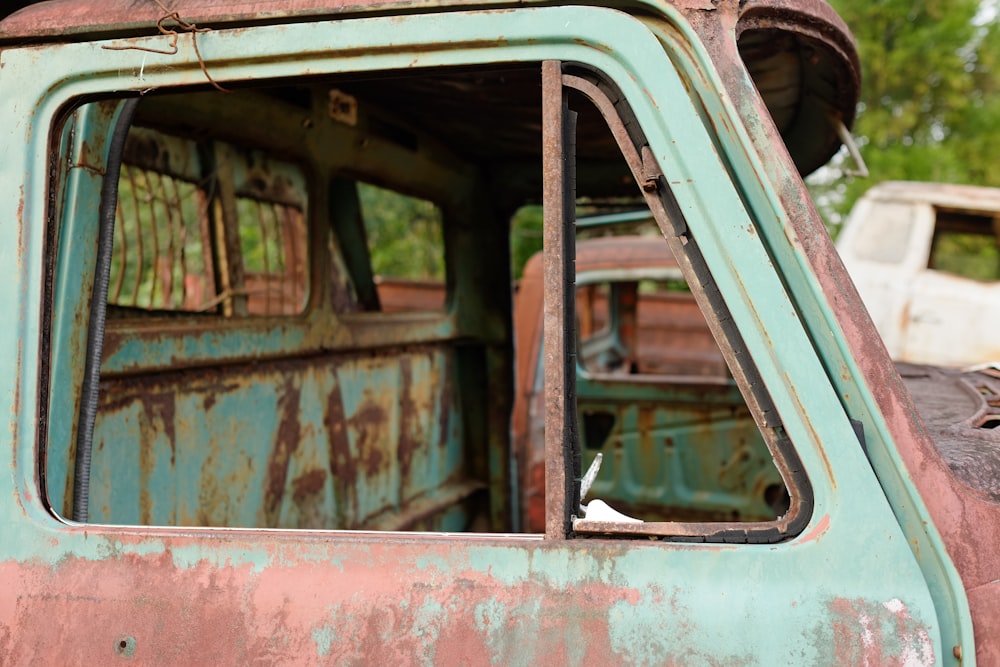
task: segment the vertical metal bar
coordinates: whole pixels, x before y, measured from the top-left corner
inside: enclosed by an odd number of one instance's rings
[[[543,267],[544,286],[543,347],[546,405],[545,409],[546,539],[563,539],[569,534],[571,517],[577,503],[579,478],[579,460],[575,424],[575,346],[574,325],[575,240],[574,236],[575,198],[574,151],[575,115],[568,107],[562,85],[561,62],[547,61],[542,64],[543,113],[543,194],[544,216],[543,239],[544,246]]]
[[[182,181],[176,178],[171,178],[169,182],[171,186],[172,193],[169,207],[177,221],[176,227],[177,241],[177,258],[171,262],[171,269],[173,273],[175,282],[174,289],[175,293],[179,291],[179,299],[175,297],[172,304],[174,308],[186,309],[188,301],[187,296],[189,270],[187,256],[187,222],[180,189]],[[178,273],[180,277],[179,286],[176,282]]]
[[[243,259],[239,231],[239,217],[232,175],[232,156],[223,145],[216,145],[213,152],[214,170],[219,176],[215,179],[216,193],[214,212],[215,231],[217,236],[218,262],[222,291],[226,296],[223,302],[223,311],[226,316],[246,316],[248,312]]]
[[[374,280],[365,225],[356,183],[346,179],[334,179],[330,181],[328,192],[329,210],[328,216],[341,249],[345,266],[355,287],[358,302],[365,311],[381,311],[381,306]]]
[[[118,244],[120,252],[119,269],[114,285],[108,297],[108,302],[112,304],[119,304],[121,299],[121,293],[128,264],[128,243],[125,228],[126,228],[120,198],[116,206],[116,214],[115,231],[118,232]]]
[[[152,241],[152,261],[150,267],[151,278],[150,283],[149,300],[145,307],[155,308],[158,276],[157,270],[160,258],[159,241],[159,230],[160,226],[157,216],[157,200],[155,195],[156,189],[154,182],[161,176],[155,172],[145,172],[145,179],[148,186],[147,199],[150,205],[149,212],[150,237]]]
[[[201,285],[196,306],[199,310],[203,309],[205,301],[213,301],[219,292],[216,277],[215,260],[213,256],[214,245],[212,241],[211,222],[209,211],[209,204],[210,200],[207,192],[200,185],[195,191],[198,229],[202,263],[202,274],[204,281]]]
[[[284,264],[284,282],[292,284],[291,297],[295,307],[286,311],[290,314],[298,314],[302,307],[305,285],[305,273],[301,266],[303,261],[300,250],[300,241],[296,234],[297,227],[296,223],[299,210],[291,206],[282,204],[277,207],[280,218],[282,245],[282,257]]]
[[[273,314],[271,308],[271,292],[274,281],[270,271],[269,250],[270,231],[266,220],[265,207],[259,199],[253,199],[252,203],[256,211],[256,217],[260,238],[260,248],[263,260],[263,273],[257,268],[257,273],[261,276],[258,289],[263,289],[264,303],[263,311],[258,314]]]
[[[159,277],[162,288],[161,307],[165,310],[175,309],[174,296],[175,238],[174,230],[177,213],[173,207],[171,199],[168,193],[168,185],[172,179],[164,174],[160,174],[158,181],[159,196],[153,196],[160,201],[163,208],[165,240],[165,247],[163,256],[156,259],[155,273]],[[150,305],[155,308],[155,304]]]
[[[128,177],[129,181],[133,212],[135,217],[133,228],[136,238],[135,276],[132,293],[131,306],[138,306],[139,291],[142,281],[143,273],[144,251],[140,209],[140,201],[137,180],[134,173],[134,169],[125,164],[123,167]]]

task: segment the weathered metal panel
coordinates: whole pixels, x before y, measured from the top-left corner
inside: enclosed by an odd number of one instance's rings
[[[851,127],[860,90],[860,67],[850,31],[824,0],[756,0],[726,9],[726,21],[734,22],[742,58],[802,173],[810,173],[826,162],[840,146],[836,123]],[[161,50],[175,47],[177,35],[233,24],[245,25],[279,17],[287,21],[291,16],[303,21],[353,14],[411,12],[411,4],[394,0],[338,0],[334,4],[303,0],[176,0],[136,3],[129,0],[112,0],[95,5],[87,0],[52,0],[26,9],[0,23],[0,41],[31,39],[63,40],[70,36],[96,30],[107,36],[163,34],[166,38]],[[429,0],[423,6],[437,10],[452,10],[470,6],[466,3]],[[675,3],[683,11],[703,12],[701,0],[685,0]],[[643,6],[654,15],[663,10],[657,3],[641,0],[634,5]],[[508,0],[485,3],[500,8],[513,6]]]
[[[377,359],[332,357],[160,374],[151,380],[123,378],[102,381],[92,474],[92,521],[97,523],[288,528],[358,528],[369,525],[383,513],[406,514],[408,504],[465,481],[461,399],[454,394],[453,368],[447,350],[428,349]],[[470,518],[457,515],[436,530],[462,530]],[[50,483],[61,489],[64,481],[50,477]]]
[[[327,536],[321,540],[285,539],[254,533],[231,532],[206,549],[198,537],[171,536],[145,546],[132,535],[92,536],[87,554],[65,555],[58,546],[42,561],[0,564],[0,577],[10,582],[0,634],[5,661],[109,662],[119,655],[164,664],[189,664],[192,659],[221,663],[278,661],[289,664],[340,663],[446,664],[619,663],[638,664],[755,664],[765,655],[807,664],[932,664],[932,629],[907,598],[897,597],[891,571],[881,569],[882,583],[862,577],[866,593],[856,584],[831,589],[831,581],[856,567],[833,558],[790,609],[767,592],[802,572],[780,557],[769,569],[751,568],[745,559],[731,559],[728,575],[706,564],[721,558],[702,549],[666,550],[656,544],[598,543],[545,547],[533,540],[460,544],[453,540]],[[718,573],[707,587],[668,573]],[[764,632],[751,618],[782,619],[782,633]],[[51,641],[51,627],[60,627],[74,641]],[[56,569],[47,560],[61,557]]]
[[[785,184],[771,192],[752,188],[746,192],[748,207],[759,212],[760,232],[785,278],[812,340],[825,359],[828,376],[837,388],[838,400],[864,427],[869,458],[896,517],[909,540],[938,607],[945,645],[955,647],[955,654],[969,657],[974,640],[964,589],[996,578],[999,566],[991,554],[1000,537],[1000,520],[994,508],[966,495],[936,455],[933,444],[914,417],[915,411],[845,268],[820,220],[807,190],[792,184],[796,169],[790,158],[774,150],[779,134],[771,123],[752,121],[756,117],[763,118],[764,106],[745,92],[745,80],[729,58],[716,61],[721,83],[738,106],[745,125],[734,129],[755,147],[748,162],[764,182]],[[725,46],[722,27],[693,12],[686,14],[708,40],[713,35]],[[724,134],[721,148],[728,156],[744,152]],[[998,633],[992,621],[977,627],[977,632]],[[696,82],[695,88],[712,87],[708,82]],[[781,212],[771,217],[777,201]]]

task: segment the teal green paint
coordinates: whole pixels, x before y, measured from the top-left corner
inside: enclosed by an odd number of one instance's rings
[[[468,567],[475,571],[488,574],[502,585],[507,587],[516,586],[528,580],[532,572],[532,552],[527,549],[515,546],[478,546],[474,545],[465,551],[464,555],[468,562]]]
[[[179,546],[171,546],[170,551],[171,560],[176,567],[184,569],[193,569],[202,565],[209,565],[215,568],[240,568],[249,567],[252,574],[259,574],[269,567],[275,564],[273,559],[262,551],[248,550],[238,545],[227,548],[223,546],[212,548],[202,544],[191,544]]]
[[[505,655],[510,652],[509,635],[507,629],[510,623],[508,606],[502,602],[492,597],[477,604],[473,611],[473,617],[477,629],[489,648],[493,664],[498,664],[497,656]]]
[[[437,554],[420,554],[415,557],[414,562],[416,567],[422,570],[426,570],[433,571],[434,574],[445,573],[449,571],[454,565],[454,561],[450,558],[436,555]]]
[[[442,629],[448,627],[448,619],[453,615],[462,613],[461,609],[446,607],[428,594],[414,614],[412,634],[423,645],[423,652],[420,658],[420,662],[425,665],[431,666],[437,663],[435,652],[435,647],[440,637]],[[394,638],[388,638],[389,642]]]
[[[332,643],[336,640],[336,635],[332,627],[327,626],[312,630],[312,636],[313,640],[316,644],[318,657],[325,657],[329,655]]]
[[[107,105],[92,105],[88,113],[75,112],[62,136],[70,156],[69,164],[78,166],[64,168],[66,181],[64,202],[61,208],[64,221],[69,221],[60,238],[57,274],[61,277],[56,282],[54,300],[61,305],[60,312],[64,317],[53,317],[51,373],[55,386],[74,387],[82,383],[86,344],[86,331],[74,330],[74,313],[83,313],[90,298],[96,250],[90,234],[97,222],[100,198],[101,173],[104,169],[102,157],[106,155],[110,128],[114,119]],[[49,447],[51,466],[49,470],[49,489],[52,506],[70,516],[69,499],[65,498],[66,485],[62,480],[72,474],[70,448],[76,434],[76,420],[68,417],[77,414],[79,405],[70,392],[53,391],[51,413],[65,418],[50,420]],[[101,161],[87,161],[88,156]]]
[[[684,404],[637,400],[628,397],[627,379],[619,388],[607,385],[610,390],[602,400],[577,397],[582,424],[588,411],[615,415],[615,424],[606,441],[601,469],[588,495],[590,499],[600,498],[629,515],[628,507],[637,503],[646,508],[644,519],[660,520],[679,509],[739,513],[740,520],[771,520],[775,513],[764,501],[763,490],[770,485],[781,486],[783,481],[751,416],[733,417],[733,408],[718,407],[713,413],[703,409],[686,409]],[[597,452],[593,447],[601,443],[584,443],[582,468],[587,469]],[[649,415],[648,421],[639,421],[640,409]],[[663,508],[657,516],[655,508]]]
[[[481,633],[485,633],[487,646],[491,649],[491,664],[515,667],[530,667],[546,656],[551,656],[575,636],[574,629],[569,623],[560,633],[545,633],[541,628],[545,612],[539,600],[523,600],[509,608],[493,608],[482,612],[499,614],[498,621],[502,618],[504,625],[499,628],[493,627],[493,620],[480,615],[481,604],[474,611],[475,624]],[[543,647],[534,658],[525,648],[539,646]],[[552,645],[560,640],[562,644]]]
[[[134,657],[136,648],[136,641],[134,637],[130,636],[120,636],[115,639],[115,644],[114,648],[116,655],[130,659]]]
[[[558,589],[570,587],[582,580],[596,581],[610,586],[627,586],[632,575],[618,571],[616,562],[596,558],[586,547],[586,542],[536,549],[498,546],[480,547],[473,546],[467,551],[468,565],[473,569],[487,574],[506,586],[514,586],[529,581],[538,581]],[[614,544],[615,550],[627,551],[618,544]]]
[[[836,388],[836,399],[853,417],[862,421],[872,466],[929,584],[944,625],[942,641],[944,645],[974,646],[971,618],[963,585],[922,500],[908,475],[871,391],[849,349],[842,331],[816,277],[806,263],[801,243],[793,231],[788,212],[781,205],[777,191],[769,184],[797,180],[797,171],[789,161],[776,160],[768,145],[771,139],[756,122],[740,123],[740,115],[728,99],[716,93],[725,88],[710,63],[711,59],[683,21],[671,20],[669,25],[661,23],[651,26],[665,44],[678,40],[675,32],[680,31],[698,65],[682,59],[675,60],[713,118],[726,118],[728,131],[719,133],[719,144],[739,174],[767,174],[771,179],[743,178],[739,184],[755,216],[755,224],[785,276],[799,316],[821,354],[826,375]],[[746,71],[739,85],[752,99],[755,86]],[[817,233],[825,233],[817,218],[815,225]],[[760,152],[745,149],[754,144]],[[756,110],[751,110],[743,117],[756,115]]]
[[[107,359],[102,366],[105,372],[120,372],[149,365],[168,365],[172,359],[198,359],[239,358],[247,347],[265,352],[275,353],[282,350],[297,349],[304,347],[307,332],[302,325],[279,326],[262,324],[255,326],[251,324],[251,331],[230,332],[224,331],[206,332],[180,337],[163,337],[154,341],[135,339],[128,340]]]
[[[5,543],[1,561],[34,564],[45,564],[57,569],[79,559],[94,560],[118,559],[125,555],[144,557],[161,555],[166,550],[162,541],[152,537],[137,543],[125,544],[103,535],[90,535],[85,539],[80,539],[52,529],[53,525],[43,527],[49,531],[44,539],[44,548],[40,548],[38,543],[27,542]],[[62,528],[51,519],[49,524],[55,524],[55,528]]]
[[[279,441],[283,411],[291,409],[298,425],[299,444],[288,456],[283,485],[318,470],[325,473],[315,519],[323,522],[319,527],[335,528],[354,524],[386,508],[399,506],[404,500],[438,487],[455,474],[463,460],[452,453],[432,466],[417,457],[403,485],[398,466],[385,466],[376,474],[363,477],[353,490],[325,471],[331,470],[324,419],[327,398],[338,383],[347,423],[361,410],[377,404],[389,422],[387,430],[346,428],[355,456],[362,456],[360,438],[380,438],[388,445],[382,455],[397,458],[392,443],[399,443],[400,417],[399,396],[404,395],[399,364],[391,360],[348,361],[334,365],[316,360],[312,364],[278,369],[260,365],[250,381],[225,371],[206,380],[180,380],[141,389],[137,393],[114,395],[116,409],[103,411],[96,427],[92,476],[93,522],[118,524],[262,526],[298,525],[299,513],[290,493],[280,499],[276,515],[266,516],[264,490],[268,484],[267,460],[274,443]],[[408,391],[426,391],[418,386],[424,373],[446,366],[443,351],[412,356],[415,379]],[[436,413],[410,426],[413,440],[425,442],[442,416]],[[446,516],[443,529],[459,530],[467,521],[463,512]],[[452,430],[444,446],[450,452],[460,449],[460,431]],[[375,377],[374,390],[364,394],[356,389]],[[443,411],[443,401],[430,401]]]

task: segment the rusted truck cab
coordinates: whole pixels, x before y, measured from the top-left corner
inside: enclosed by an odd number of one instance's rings
[[[859,71],[849,32],[825,3],[772,1],[587,5],[270,1],[161,2],[49,0],[0,22],[0,202],[1,302],[10,318],[0,333],[0,401],[9,423],[0,441],[0,662],[82,663],[589,664],[955,664],[996,658],[1000,633],[991,610],[1000,570],[990,548],[1000,533],[993,499],[969,494],[935,450],[830,243],[800,179],[837,150],[837,126],[851,124]],[[627,348],[601,336],[577,344],[576,209],[610,208],[646,204],[728,370],[700,405],[675,410],[680,394],[658,379],[633,383],[627,404],[602,404],[576,376],[581,362],[607,373],[631,369]],[[632,418],[643,447],[663,448],[661,413],[674,433],[707,409],[717,429],[674,445],[708,472],[742,438],[770,478],[753,511],[717,512],[698,489],[639,517],[603,512],[589,492],[606,494],[622,476],[584,475],[587,436]],[[521,375],[511,294],[510,219],[528,204],[544,211],[541,395],[544,486],[540,526],[524,525],[524,472],[513,434]],[[445,281],[445,302],[406,312],[382,306],[376,279],[385,256],[423,261]],[[662,490],[690,488],[663,477]],[[579,312],[596,333],[597,313]]]

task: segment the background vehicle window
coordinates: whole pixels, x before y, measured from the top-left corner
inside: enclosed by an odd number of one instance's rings
[[[212,253],[211,229],[206,193],[195,184],[161,173],[126,164],[122,168],[108,304],[153,310],[200,312],[210,307],[216,295],[215,277]]]
[[[435,311],[444,309],[445,293],[444,279],[445,269],[441,209],[432,202],[359,181],[357,188],[361,211],[369,247],[369,253],[381,310],[385,312],[414,311]]]
[[[877,211],[877,215],[872,216],[873,224],[855,238],[852,249],[859,258],[887,264],[898,264],[906,258],[913,229],[913,206],[908,203],[879,202],[873,206],[873,211]]]
[[[672,280],[632,280],[583,285],[577,289],[577,311],[579,327],[580,362],[588,372],[641,375],[662,375],[725,378],[729,377],[725,361],[698,305],[682,277]]]
[[[938,209],[936,213],[935,228],[929,260],[929,268],[980,281],[993,281],[1000,280],[1000,239],[996,236],[995,223],[991,217]]]
[[[304,311],[308,295],[307,248],[304,204],[287,182],[289,177],[302,180],[301,172],[292,165],[266,160],[260,155],[239,155],[214,142],[197,143],[145,128],[134,128],[128,139],[119,184],[119,195],[108,301],[111,317],[177,313],[214,313],[224,315],[293,315]],[[221,176],[232,180],[228,189],[219,187],[218,166],[210,155],[220,156],[239,177]]]
[[[307,276],[306,226],[302,208],[285,204],[242,197],[237,199],[240,244],[244,265],[244,277],[248,299],[247,307],[250,314],[264,315],[281,314],[293,315],[302,312],[306,304],[307,290]]]

